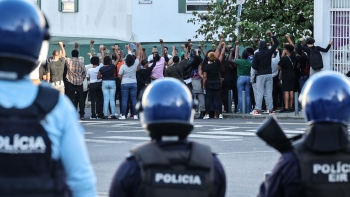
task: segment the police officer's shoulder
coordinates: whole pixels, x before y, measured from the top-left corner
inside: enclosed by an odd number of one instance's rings
[[[135,157],[134,153],[130,152],[132,153],[128,153],[126,156],[126,160],[128,161],[136,159],[135,158]]]

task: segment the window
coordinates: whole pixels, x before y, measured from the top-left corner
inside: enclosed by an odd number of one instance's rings
[[[330,27],[331,33],[331,40],[333,40],[333,45],[330,51],[331,57],[331,69],[338,72],[345,74],[350,71],[350,1],[346,0],[331,0],[331,4],[330,8],[331,14],[331,22]]]
[[[200,12],[207,12],[207,7],[208,3],[220,3],[224,0],[178,0],[179,5],[178,9],[179,13],[190,13],[190,15],[193,11]]]
[[[193,11],[202,12],[207,12],[207,7],[208,3],[211,3],[212,1],[211,0],[186,0],[186,12],[188,13],[192,13]],[[215,0],[212,0],[214,1],[212,2],[216,2]]]
[[[40,9],[41,7],[41,0],[32,0],[32,2],[38,6]]]
[[[78,0],[58,0],[59,10],[61,12],[78,12]]]

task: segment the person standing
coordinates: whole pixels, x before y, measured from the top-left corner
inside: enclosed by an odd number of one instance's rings
[[[270,114],[274,114],[273,108],[272,89],[273,84],[272,73],[271,60],[272,62],[272,56],[279,44],[277,37],[273,35],[271,31],[266,32],[272,37],[274,45],[269,49],[267,47],[266,41],[261,40],[259,44],[259,51],[254,55],[252,64],[252,68],[256,70],[257,74],[256,79],[256,88],[257,92],[256,97],[256,103],[255,108],[252,113],[254,115],[261,115],[263,97],[266,95],[266,99],[265,101]]]
[[[101,79],[97,79],[98,73],[101,66],[99,66],[99,59],[97,56],[93,56],[90,60],[90,61],[93,66],[93,67],[88,69],[87,74],[87,79],[90,83],[90,87],[89,89],[91,97],[91,114],[92,114],[90,119],[99,119],[103,117],[103,102],[102,85],[102,81]],[[97,113],[98,115],[95,114]]]
[[[131,150],[132,156],[128,157],[118,168],[113,178],[110,188],[109,197],[115,197],[150,196],[154,197],[197,196],[195,197],[207,196],[224,197],[226,188],[226,179],[224,170],[222,165],[218,158],[212,152],[209,146],[188,140],[187,137],[193,129],[193,116],[196,105],[189,90],[181,81],[170,78],[165,78],[151,83],[146,89],[141,100],[137,106],[140,113],[140,121],[149,135],[152,141],[143,144]],[[182,176],[183,178],[179,180],[171,180],[171,176]]]
[[[350,144],[348,130],[348,126],[350,122],[350,83],[348,79],[345,75],[336,72],[328,71],[324,71],[314,75],[307,81],[299,99],[303,107],[307,126],[305,134],[291,146],[283,151],[281,157],[275,166],[272,173],[261,185],[258,197],[270,197],[274,196],[285,197],[298,197],[302,196],[311,197],[319,197],[350,196],[350,183],[348,177],[349,172],[350,148]],[[276,140],[276,135],[272,137]]]
[[[121,115],[119,119],[126,119],[127,112],[128,98],[130,94],[131,106],[132,110],[134,114],[133,118],[138,119],[136,108],[135,108],[137,100],[137,87],[136,72],[139,65],[142,54],[142,48],[140,44],[141,43],[136,43],[136,44],[138,48],[136,60],[130,53],[126,56],[125,60],[125,64],[121,66],[121,67],[118,74],[118,78],[121,79],[122,97],[123,97],[122,102]],[[128,47],[128,52],[130,52],[129,49]]]
[[[112,64],[112,60],[109,56],[105,56],[104,59],[104,63],[103,61],[104,66],[100,68],[98,74],[97,79],[102,79],[102,88],[104,101],[103,108],[103,115],[102,119],[107,119],[108,115],[108,105],[110,105],[111,109],[111,115],[112,113],[111,119],[116,119],[115,112],[115,99],[116,85],[114,77],[114,72],[115,66],[116,65]],[[103,53],[103,48],[101,48],[101,53]]]
[[[219,72],[225,51],[225,44],[222,39],[215,53],[211,52],[207,54],[208,58],[208,63],[203,69],[203,89],[204,87],[206,92],[205,99],[205,103],[206,115],[202,118],[205,119],[209,119],[209,115],[211,108],[211,104],[213,100],[217,103],[219,116],[219,119],[223,119],[222,112],[222,106],[220,86],[221,86],[221,80]],[[218,59],[218,57],[219,53],[220,55]],[[195,52],[198,53],[198,51]]]
[[[83,82],[86,76],[86,69],[83,63],[78,59],[79,53],[77,49],[71,51],[72,58],[66,58],[66,63],[67,73],[66,77],[69,83],[68,82],[69,87],[68,91],[69,91],[68,95],[74,106],[74,102],[75,94],[78,94],[79,102],[79,109],[80,119],[84,121],[85,108],[84,93],[83,86]]]
[[[52,61],[48,63],[47,73],[47,77],[46,79],[48,83],[51,83],[52,87],[61,92],[59,93],[65,94],[65,86],[63,80],[63,75],[65,64],[65,59],[66,53],[62,42],[58,42],[58,44],[60,47],[62,52],[62,56],[60,58],[60,51],[58,50],[54,50],[52,54],[54,56],[53,57]]]
[[[0,196],[19,196],[23,197],[42,196],[60,196],[93,197],[97,196],[96,189],[96,178],[89,160],[88,152],[84,140],[84,130],[77,120],[76,111],[70,101],[62,94],[45,83],[39,85],[33,84],[29,77],[29,73],[37,67],[39,62],[45,61],[48,51],[48,42],[50,37],[48,24],[42,12],[31,1],[17,0],[0,0],[0,12],[2,16],[0,20],[0,108],[0,137],[2,142],[0,148],[0,181]],[[15,23],[17,28],[12,28]]]
[[[279,113],[285,113],[294,112],[293,106],[294,100],[294,91],[295,78],[294,67],[294,63],[291,58],[291,55],[295,48],[291,45],[285,45],[284,48],[284,52],[285,56],[283,56],[278,64],[278,68],[282,73],[282,91],[284,95],[284,100],[285,108],[280,111]]]

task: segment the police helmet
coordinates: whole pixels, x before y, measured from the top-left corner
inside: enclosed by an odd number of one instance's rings
[[[28,74],[38,66],[42,62],[46,62],[46,58],[48,51],[49,44],[48,41],[50,37],[48,30],[50,29],[47,22],[42,12],[31,2],[27,0],[0,0],[0,14],[1,12],[0,22],[0,78],[15,79],[19,79]]]
[[[342,74],[336,72],[330,71],[323,71],[310,77],[306,83],[299,98],[299,102],[300,101],[304,110],[304,114],[307,122],[311,123],[324,122],[339,123],[347,126],[349,124],[350,116],[350,83],[349,79]]]
[[[192,99],[192,95],[188,88],[184,84],[184,83],[176,79],[170,78],[165,78],[163,79],[159,79],[153,82],[145,89],[140,101],[138,103],[136,108],[139,112],[141,125],[143,126],[152,139],[160,140],[164,136],[178,136],[180,140],[186,138],[193,129],[194,110],[197,105],[197,101]]]

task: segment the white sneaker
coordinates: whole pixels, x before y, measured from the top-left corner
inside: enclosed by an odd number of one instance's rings
[[[127,115],[127,118],[130,118],[131,114],[129,112]]]
[[[209,114],[207,114],[202,118],[205,119],[209,119],[209,117],[210,119]]]
[[[134,115],[134,119],[137,120],[138,119],[138,115]]]
[[[125,115],[121,115],[119,118],[119,120],[125,120],[126,119]]]
[[[223,119],[223,118],[222,114],[219,114],[219,119]]]

